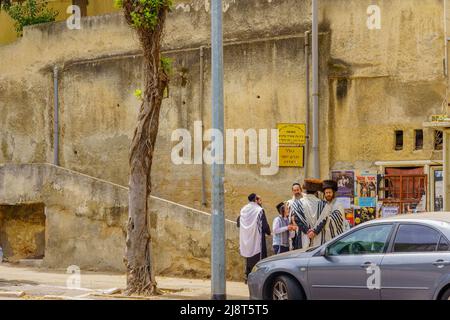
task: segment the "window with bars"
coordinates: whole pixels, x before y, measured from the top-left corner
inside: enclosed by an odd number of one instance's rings
[[[417,130],[415,130],[415,150],[422,150],[423,148],[423,130],[421,129]]]
[[[437,130],[435,130],[434,135],[434,150],[439,150],[437,151],[443,150],[443,131]]]
[[[422,174],[400,175],[385,175],[383,181],[383,185],[380,189],[381,192],[379,200],[385,205],[398,207],[400,213],[410,213],[418,211],[424,211],[426,207],[427,176]]]

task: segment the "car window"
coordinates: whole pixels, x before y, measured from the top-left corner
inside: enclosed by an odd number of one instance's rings
[[[450,244],[446,238],[442,236],[441,237],[438,247],[438,251],[450,251]]]
[[[372,254],[383,253],[387,245],[387,240],[392,228],[392,225],[386,224],[373,226],[360,229],[342,238],[328,247],[328,255],[332,256],[343,255],[353,255]]]
[[[399,253],[416,252],[429,252],[436,251],[437,246],[441,236],[439,232],[429,227],[420,225],[400,225],[395,239],[394,244],[393,252]]]

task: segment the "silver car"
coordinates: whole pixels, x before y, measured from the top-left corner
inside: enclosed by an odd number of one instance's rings
[[[248,282],[251,299],[266,300],[338,299],[390,300],[405,299],[428,300],[450,300],[450,213],[427,213],[421,214],[404,215],[367,222],[350,230],[318,248],[293,251],[268,258],[259,262],[248,277]]]

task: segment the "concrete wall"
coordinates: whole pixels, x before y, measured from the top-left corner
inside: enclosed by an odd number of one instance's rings
[[[329,22],[331,32],[329,86],[330,93],[329,110],[329,118],[334,120],[330,135],[330,166],[335,169],[374,169],[374,161],[417,160],[442,159],[442,152],[433,151],[433,130],[424,129],[424,150],[414,150],[414,129],[422,129],[422,124],[433,114],[439,114],[448,112],[444,101],[446,97],[446,83],[443,66],[444,53],[443,10],[443,1],[411,1],[383,0],[376,3],[381,9],[381,30],[367,30],[365,13],[370,1],[334,1],[325,7],[322,19]],[[404,150],[394,151],[394,130],[404,130]],[[339,87],[343,88],[341,94],[337,92]],[[350,8],[348,14],[342,14]]]
[[[77,265],[83,270],[103,270],[124,271],[123,257],[125,248],[126,226],[128,211],[128,190],[123,187],[58,167],[46,164],[0,165],[0,205],[19,205],[42,202],[45,206],[45,250],[44,265],[53,268],[66,268],[71,265]],[[165,200],[153,197],[150,202],[150,219],[152,228],[154,261],[157,274],[164,275],[207,278],[210,274],[210,215],[187,207],[183,207]],[[227,274],[229,279],[241,279],[243,272],[243,259],[239,257],[238,242],[238,230],[234,222],[228,221],[226,226],[227,252]]]
[[[41,203],[34,203],[33,204],[6,206],[0,204],[0,246],[3,250],[4,259],[13,262],[23,259],[39,259],[44,256],[45,248],[45,206]]]
[[[439,159],[443,153],[433,151],[432,131],[426,128],[424,151],[413,151],[413,133],[431,114],[440,113],[445,96],[446,82],[443,74],[444,42],[442,0],[378,0],[382,15],[381,30],[367,30],[367,7],[373,2],[357,0],[320,0],[320,52],[321,56],[320,131],[321,176],[326,178],[330,169],[375,169],[374,161]],[[5,115],[0,121],[0,162],[51,162],[53,149],[52,136],[53,119],[52,67],[57,64],[61,69],[60,93],[61,165],[87,174],[123,185],[127,184],[127,154],[139,103],[132,94],[141,84],[139,47],[135,37],[120,15],[107,15],[83,19],[82,30],[70,31],[61,23],[29,27],[20,41],[0,48],[0,61],[7,61],[12,56],[21,63],[0,63],[0,107]],[[275,128],[278,122],[306,122],[305,65],[303,32],[310,28],[310,1],[286,0],[226,0],[224,16],[225,60],[225,103],[227,128]],[[153,191],[155,195],[201,210],[201,165],[175,166],[170,162],[170,152],[175,143],[169,140],[175,128],[187,128],[192,131],[194,121],[203,120],[207,129],[210,122],[210,66],[209,49],[205,50],[204,70],[205,82],[204,104],[200,105],[199,46],[208,45],[210,33],[209,12],[204,0],[194,0],[176,8],[169,16],[164,41],[164,50],[174,61],[174,73],[171,80],[170,97],[164,100],[153,171]],[[259,165],[226,165],[226,216],[235,219],[249,192],[259,192],[264,199],[270,219],[275,215],[274,205],[290,196],[290,184],[306,175],[302,169],[282,168],[276,176],[261,176]],[[394,130],[405,130],[405,146],[403,151],[394,151]],[[210,191],[208,166],[206,181],[207,199],[209,204]]]

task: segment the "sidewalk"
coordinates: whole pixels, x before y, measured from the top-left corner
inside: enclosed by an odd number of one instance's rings
[[[0,265],[0,300],[23,299],[131,299],[120,294],[108,294],[107,291],[114,289],[124,289],[126,285],[126,279],[125,274],[92,272],[85,272],[81,271],[81,284],[79,288],[73,289],[67,287],[66,282],[71,275],[62,270],[57,270],[39,269],[24,267],[4,263]],[[162,277],[157,277],[158,287],[163,291],[163,295],[150,298],[151,299],[182,299],[191,300],[210,299],[210,280],[204,280]],[[232,299],[241,300],[248,299],[248,288],[244,283],[238,282],[227,282],[227,295],[228,299]],[[19,293],[25,294],[21,297],[15,296]],[[143,299],[137,296],[136,299]]]

